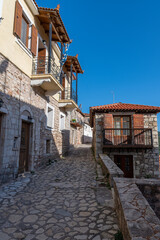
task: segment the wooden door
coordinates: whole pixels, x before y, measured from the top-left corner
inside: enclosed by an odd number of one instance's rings
[[[46,55],[46,48],[42,49],[39,49],[38,51],[38,55],[37,70],[37,74],[45,74],[46,66],[47,68]]]
[[[124,177],[129,178],[133,178],[133,156],[129,155],[116,155],[118,156],[114,156],[114,161],[119,168],[124,172]]]
[[[130,116],[117,116],[115,117],[114,118],[114,145],[129,144],[131,144],[132,140],[131,133],[131,120]]]
[[[19,173],[23,173],[24,171],[28,171],[28,167],[29,155],[29,133],[30,125],[28,123],[24,122],[22,122],[21,137],[20,153],[19,162]]]

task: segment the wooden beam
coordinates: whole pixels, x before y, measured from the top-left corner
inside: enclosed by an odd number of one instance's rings
[[[62,43],[63,46],[65,45],[63,43],[56,29],[56,27],[54,25],[51,20],[52,26],[56,34],[58,39],[58,38],[61,43]],[[52,19],[51,19],[52,20]]]

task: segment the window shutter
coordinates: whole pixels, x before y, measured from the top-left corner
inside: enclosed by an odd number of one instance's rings
[[[15,10],[15,14],[14,29],[14,34],[15,34],[20,38],[21,38],[21,34],[22,20],[22,8],[19,2],[17,0],[16,3]]]
[[[104,113],[104,129],[111,128],[113,128],[113,115],[111,114],[106,113],[105,115]],[[112,144],[113,138],[112,140],[112,135],[113,131],[111,130],[105,130],[105,137],[104,135],[105,139],[105,142],[108,144]]]
[[[31,47],[31,52],[32,52],[34,56],[36,56],[37,50],[37,41],[38,31],[34,25],[32,25],[32,32]]]
[[[145,144],[145,140],[146,136],[142,129],[141,128],[143,129],[144,127],[144,115],[142,114],[134,114],[133,117],[133,123],[134,129],[136,128],[141,130],[134,130],[134,142],[136,144],[143,144],[141,145]]]
[[[54,122],[54,110],[49,107],[48,106],[47,120],[47,125],[48,127],[53,128]]]
[[[133,116],[133,120],[134,128],[144,128],[144,115],[142,114],[134,114]]]
[[[113,115],[111,114],[104,114],[104,128],[113,128]]]

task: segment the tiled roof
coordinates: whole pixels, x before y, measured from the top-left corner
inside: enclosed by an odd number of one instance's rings
[[[98,106],[91,107],[90,110],[93,111],[99,110],[101,111],[105,110],[112,111],[132,111],[149,112],[160,112],[160,107],[154,106],[141,105],[135,104],[128,104],[119,102],[119,103],[110,104]]]
[[[51,11],[54,11],[56,9],[44,7],[39,7],[39,9]]]
[[[84,113],[85,117],[90,117],[90,114],[86,113]]]

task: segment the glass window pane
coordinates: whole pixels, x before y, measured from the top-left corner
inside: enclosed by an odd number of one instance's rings
[[[114,128],[121,128],[121,122],[114,122]]]
[[[123,121],[125,121],[129,122],[130,121],[130,117],[123,117]]]
[[[22,20],[22,24],[21,35],[21,39],[22,41],[26,46],[27,42],[27,25],[28,25],[25,19],[23,17]]]
[[[114,121],[116,122],[120,122],[121,121],[121,117],[114,117]]]
[[[123,128],[130,128],[130,126],[129,122],[123,122]]]
[[[116,136],[120,136],[121,134],[121,130],[114,130],[114,135]]]

